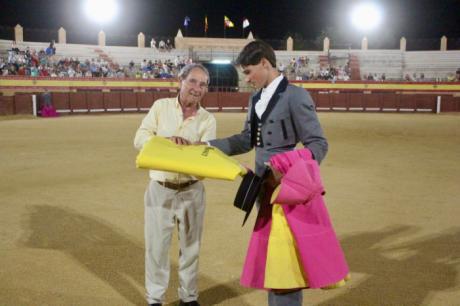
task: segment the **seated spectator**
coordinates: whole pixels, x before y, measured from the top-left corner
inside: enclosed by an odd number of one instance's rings
[[[72,66],[69,66],[69,67],[67,71],[67,75],[72,78],[75,77],[76,73]]]
[[[0,76],[3,75],[3,70],[6,69],[7,65],[6,67],[6,63],[4,63],[3,58],[0,58]]]
[[[165,51],[166,47],[166,43],[162,40],[160,40],[159,45],[159,50],[161,51]]]
[[[411,74],[406,73],[404,79],[404,81],[412,82],[413,80],[410,75]]]
[[[30,76],[33,77],[37,77],[39,76],[39,72],[37,67],[34,64],[30,69]]]
[[[284,74],[286,68],[284,64],[285,63],[280,62],[278,66],[278,71],[282,74]]]
[[[12,44],[11,49],[14,53],[18,54],[20,51],[16,44],[16,41],[13,41]]]
[[[20,65],[17,70],[17,75],[24,76],[26,75],[26,70],[24,65]]]
[[[48,77],[50,76],[48,71],[44,66],[40,65],[39,68],[39,76],[42,77]]]
[[[170,40],[171,39],[167,39],[166,44],[166,48],[169,52],[173,47],[173,46]]]

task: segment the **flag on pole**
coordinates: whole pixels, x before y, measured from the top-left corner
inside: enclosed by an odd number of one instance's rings
[[[226,16],[224,16],[224,27],[226,27],[230,28],[234,27],[234,23]]]
[[[243,29],[247,27],[249,27],[250,24],[247,18],[246,17],[243,21],[242,25]]]
[[[208,29],[208,21],[207,16],[206,14],[204,21],[204,32],[207,33]]]
[[[188,26],[191,20],[188,16],[185,16],[184,21],[184,23],[183,23],[185,27],[189,27]]]

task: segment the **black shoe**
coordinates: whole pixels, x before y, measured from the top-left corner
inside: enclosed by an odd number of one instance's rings
[[[200,304],[196,301],[184,302],[181,300],[180,301],[179,306],[200,306]]]

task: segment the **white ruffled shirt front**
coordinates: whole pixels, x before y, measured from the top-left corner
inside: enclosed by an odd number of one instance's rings
[[[276,90],[278,86],[283,79],[283,75],[280,75],[272,81],[268,86],[262,89],[260,100],[256,103],[255,108],[256,113],[259,119],[261,118],[267,107],[269,102]]]

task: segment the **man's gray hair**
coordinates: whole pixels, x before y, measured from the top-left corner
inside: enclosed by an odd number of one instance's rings
[[[178,75],[178,77],[182,80],[186,79],[191,71],[196,68],[200,69],[206,74],[208,81],[207,81],[209,85],[210,79],[210,77],[209,72],[206,67],[201,64],[197,63],[192,63],[184,66],[180,71]]]

